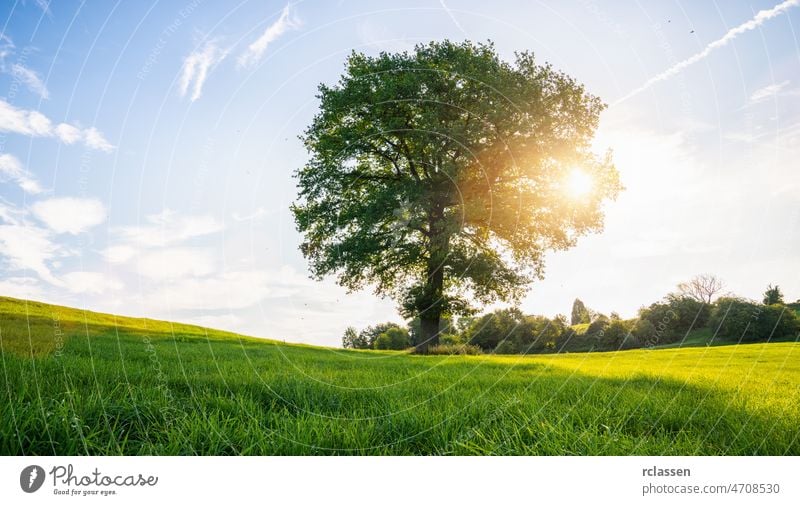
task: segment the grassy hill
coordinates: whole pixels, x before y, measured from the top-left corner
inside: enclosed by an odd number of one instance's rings
[[[800,454],[800,344],[794,342],[581,354],[525,356],[415,356],[399,352],[349,351],[278,343],[195,326],[103,314],[7,298],[0,301],[0,454],[703,454]]]

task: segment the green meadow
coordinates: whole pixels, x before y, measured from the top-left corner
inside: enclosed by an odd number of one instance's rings
[[[419,356],[401,352],[351,351],[281,343],[188,325],[116,316],[0,297],[0,455],[139,455],[404,454],[601,455],[800,455],[800,343],[788,342],[589,353],[513,356]]]

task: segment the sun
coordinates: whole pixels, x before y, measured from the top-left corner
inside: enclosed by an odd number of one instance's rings
[[[582,170],[576,168],[571,171],[566,179],[564,188],[566,193],[573,198],[580,198],[589,194],[594,189],[594,182],[591,176]]]

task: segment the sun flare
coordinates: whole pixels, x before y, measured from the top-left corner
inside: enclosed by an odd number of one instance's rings
[[[577,198],[584,197],[592,191],[594,187],[594,182],[591,176],[582,170],[580,169],[573,169],[566,180],[565,190],[568,195],[573,198]]]

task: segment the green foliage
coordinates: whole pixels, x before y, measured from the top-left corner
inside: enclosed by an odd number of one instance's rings
[[[763,302],[766,305],[784,304],[784,299],[783,294],[780,289],[778,285],[773,286],[770,284],[767,289],[764,293]]]
[[[525,316],[516,308],[498,310],[492,313],[484,315],[473,322],[471,327],[467,330],[465,339],[470,343],[478,346],[485,351],[493,351],[499,354],[510,354],[547,351],[555,349],[557,341],[566,328],[564,317],[558,317],[551,320],[542,316]]]
[[[586,333],[589,337],[594,338],[600,338],[610,323],[609,318],[603,315],[599,315],[591,322],[587,328]]]
[[[719,337],[739,341],[761,341],[796,336],[800,330],[800,321],[794,312],[783,305],[778,304],[764,306],[740,298],[727,297],[717,300],[710,322],[711,327]]]
[[[498,310],[492,313],[486,314],[475,320],[467,331],[467,341],[487,351],[495,349],[503,340],[510,338],[515,329],[519,326],[524,316],[517,308]]]
[[[518,53],[513,64],[500,59],[492,44],[454,43],[447,41],[416,46],[411,52],[370,56],[353,52],[347,60],[344,74],[335,85],[319,85],[320,109],[303,138],[312,158],[296,174],[300,194],[292,210],[303,239],[301,249],[317,279],[335,273],[340,284],[352,290],[372,285],[378,294],[395,297],[406,317],[422,316],[426,342],[437,332],[435,323],[442,314],[469,314],[471,299],[482,303],[517,299],[531,280],[543,276],[545,251],[570,248],[581,235],[602,229],[602,201],[615,197],[621,187],[609,154],[599,159],[589,149],[604,105],[572,78],[546,65],[537,64],[529,52]],[[564,197],[561,182],[576,165],[593,178],[593,192],[579,202]]]
[[[402,329],[398,324],[390,322],[384,322],[372,326],[368,326],[355,336],[349,331],[354,328],[347,329],[343,338],[343,345],[346,338],[349,345],[345,345],[344,348],[363,349],[371,349],[375,348],[375,343],[379,336],[391,329]]]
[[[632,334],[643,347],[650,347],[657,344],[658,340],[658,331],[656,327],[649,319],[644,318],[640,318],[635,321],[632,330]]]
[[[586,324],[590,323],[592,318],[590,310],[585,307],[584,303],[580,299],[576,298],[573,303],[571,314],[571,325]]]
[[[690,330],[703,327],[707,325],[711,309],[709,305],[689,296],[670,294],[662,301],[651,304],[649,307],[640,309],[639,318],[650,322],[655,330],[646,335],[636,333],[638,337],[645,339],[648,345],[658,345],[675,342],[685,337]]]
[[[451,340],[459,337],[455,336],[459,333],[459,328],[456,322],[456,319],[448,315],[440,317],[439,326],[439,342],[443,344],[445,339]],[[423,338],[421,326],[421,321],[419,316],[412,319],[408,324],[408,328],[411,342],[411,344],[415,346],[422,342]]]
[[[606,348],[618,350],[639,347],[637,339],[630,334],[636,321],[634,320],[623,321],[618,315],[616,318],[611,318],[604,330],[603,334],[600,338],[601,345]]]
[[[375,350],[402,350],[410,347],[411,343],[408,332],[406,329],[398,327],[391,327],[377,337],[373,344]]]
[[[366,349],[370,348],[369,342],[364,338],[362,336],[354,327],[347,327],[342,339],[343,348],[348,349]]]

